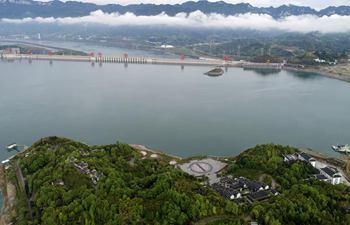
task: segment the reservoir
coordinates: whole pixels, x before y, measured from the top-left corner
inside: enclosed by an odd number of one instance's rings
[[[70,62],[55,62],[51,65],[47,62],[34,61],[10,62],[0,61],[0,142],[1,149],[0,159],[4,160],[12,154],[3,149],[7,144],[15,142],[30,145],[41,137],[52,136],[64,136],[90,144],[106,144],[120,142],[145,145],[150,148],[181,156],[205,155],[228,156],[235,155],[244,150],[257,144],[272,143],[310,148],[332,156],[331,145],[350,143],[350,84],[340,81],[313,74],[295,73],[283,71],[274,73],[262,73],[258,71],[245,71],[240,68],[231,68],[221,77],[209,77],[202,74],[213,68],[207,67],[188,67],[159,65],[115,64],[105,64],[92,66],[88,63]]]

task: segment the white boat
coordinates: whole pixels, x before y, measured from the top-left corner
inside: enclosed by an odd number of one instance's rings
[[[332,149],[337,152],[343,154],[350,154],[350,145],[335,145],[331,147],[333,148]]]
[[[7,149],[10,150],[14,149],[19,146],[15,143],[13,143],[9,145],[8,144]]]
[[[0,163],[5,164],[11,161],[8,159],[6,160],[4,160]]]

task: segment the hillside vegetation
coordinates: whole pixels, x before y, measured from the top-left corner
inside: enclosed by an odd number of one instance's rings
[[[17,214],[13,219],[13,224],[20,225],[31,224],[54,225],[76,224],[87,225],[146,224],[210,224],[246,224],[253,219],[261,224],[350,224],[350,215],[346,213],[345,208],[350,205],[350,197],[348,188],[342,185],[334,186],[308,178],[314,169],[306,163],[300,162],[287,165],[283,163],[282,154],[296,152],[294,148],[275,145],[260,145],[228,160],[228,166],[223,173],[238,176],[244,175],[252,179],[264,175],[276,181],[281,194],[266,201],[251,204],[247,203],[239,205],[222,197],[211,188],[204,186],[195,179],[169,164],[170,157],[159,154],[158,158],[147,157],[127,145],[119,143],[102,146],[90,146],[67,139],[53,137],[40,140],[25,152],[15,157],[11,162],[11,168],[7,170],[7,177],[17,184],[18,195],[17,200]],[[26,188],[22,192],[16,171],[16,163],[20,168],[25,178]],[[27,199],[30,203],[30,208],[26,203]]]

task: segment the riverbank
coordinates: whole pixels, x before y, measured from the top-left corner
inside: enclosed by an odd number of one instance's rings
[[[301,68],[287,67],[282,68],[287,71],[298,72],[312,73],[321,75],[326,77],[343,81],[348,82],[350,83],[350,67],[349,65],[345,67],[348,68],[349,68],[349,74],[345,75],[344,72],[337,72],[337,68],[340,68],[340,66],[327,67],[311,68]]]
[[[15,185],[10,182],[6,176],[6,171],[4,166],[0,164],[0,187],[2,195],[3,204],[1,209],[0,218],[0,225],[7,225],[11,224],[12,220],[12,218],[14,218],[16,214],[16,210],[14,208],[16,201],[16,189]]]

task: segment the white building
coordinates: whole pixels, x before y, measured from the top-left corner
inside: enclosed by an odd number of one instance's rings
[[[316,62],[319,63],[326,63],[326,60],[317,58],[313,60]]]
[[[172,45],[161,45],[160,47],[164,49],[171,49],[175,47]]]
[[[340,184],[341,180],[341,176],[342,177],[338,170],[336,168],[328,167],[323,167],[325,168],[321,168],[320,170],[323,175],[329,179],[331,184],[336,185],[336,184]]]

